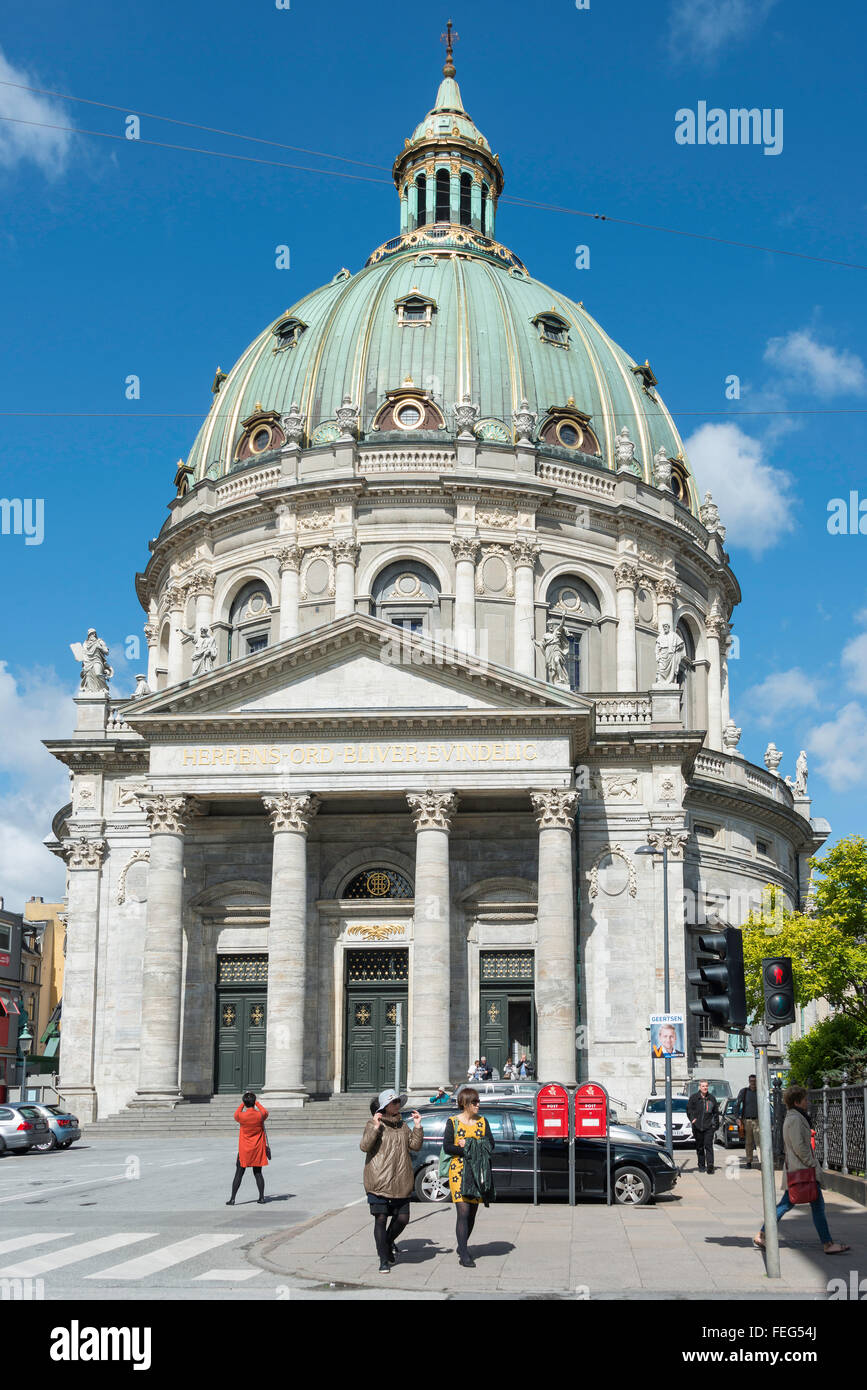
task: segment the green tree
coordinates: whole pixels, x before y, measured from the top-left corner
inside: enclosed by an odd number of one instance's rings
[[[802,1037],[789,1042],[787,1051],[790,1081],[820,1086],[826,1073],[833,1085],[839,1083],[841,1072],[845,1069],[853,1079],[864,1073],[867,1056],[867,1024],[844,1014],[836,1014],[818,1023]]]
[[[851,836],[841,840],[822,857],[815,857],[810,860],[811,867],[818,876],[814,878],[814,891],[817,916],[836,925],[849,936],[863,941],[867,935],[867,839],[860,836]]]

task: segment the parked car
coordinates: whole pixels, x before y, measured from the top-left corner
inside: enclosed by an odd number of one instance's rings
[[[56,1148],[68,1148],[72,1143],[81,1138],[81,1133],[78,1118],[62,1107],[34,1101],[12,1102],[10,1107],[19,1110],[23,1107],[35,1111],[48,1125],[48,1134],[33,1146],[40,1152],[46,1152]]]
[[[721,1110],[725,1101],[732,1097],[731,1084],[726,1080],[705,1078],[699,1077],[698,1079],[688,1082],[683,1094],[688,1097],[698,1092],[701,1079],[708,1079],[708,1091],[718,1100]]]
[[[0,1154],[7,1152],[15,1154],[25,1153],[44,1142],[49,1132],[48,1123],[31,1102],[6,1102],[0,1108]]]
[[[727,1149],[744,1145],[744,1139],[740,1136],[737,1109],[737,1098],[730,1098],[721,1108],[721,1123],[715,1135],[716,1142],[723,1145]]]
[[[665,1137],[665,1096],[657,1095],[646,1098],[639,1115],[639,1127],[643,1132],[663,1141]],[[687,1098],[682,1096],[672,1096],[672,1139],[674,1144],[695,1143],[692,1127],[687,1115]]]
[[[495,1143],[492,1165],[497,1196],[531,1197],[533,1190],[533,1109],[522,1104],[483,1106]],[[670,1157],[651,1141],[625,1141],[611,1135],[612,1195],[617,1204],[645,1204],[659,1193],[671,1190],[677,1181],[678,1171]],[[425,1136],[421,1148],[413,1157],[416,1197],[427,1202],[445,1201],[449,1198],[448,1185],[438,1178],[438,1162],[446,1121],[457,1112],[454,1107],[419,1107]],[[575,1139],[576,1194],[580,1197],[605,1198],[606,1140],[593,1137]],[[568,1196],[568,1140],[539,1139],[539,1192],[540,1196]]]
[[[477,1091],[481,1100],[485,1105],[493,1103],[513,1103],[519,1098],[525,1099],[527,1103],[532,1104],[537,1093],[541,1088],[541,1083],[533,1080],[521,1079],[514,1081],[486,1081],[460,1083],[453,1093],[455,1097],[460,1089],[471,1088]]]

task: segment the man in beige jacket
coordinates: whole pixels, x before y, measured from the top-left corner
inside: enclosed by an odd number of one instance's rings
[[[392,1090],[385,1090],[371,1103],[372,1119],[366,1123],[359,1148],[366,1154],[363,1178],[369,1207],[374,1217],[374,1233],[380,1272],[390,1272],[390,1267],[396,1260],[395,1241],[409,1223],[409,1201],[414,1181],[411,1154],[419,1150],[424,1139],[420,1112],[412,1110],[413,1131],[401,1120],[401,1110],[407,1097]]]
[[[783,1094],[787,1112],[783,1127],[783,1138],[785,1150],[785,1174],[809,1168],[816,1170],[818,1195],[810,1205],[814,1224],[825,1253],[830,1255],[847,1252],[850,1247],[832,1241],[826,1218],[823,1195],[818,1180],[819,1167],[812,1145],[811,1128],[807,1112],[808,1093],[802,1086],[793,1085]],[[776,1208],[776,1217],[778,1222],[793,1206],[787,1186]],[[753,1245],[760,1249],[765,1249],[764,1226],[753,1239]]]

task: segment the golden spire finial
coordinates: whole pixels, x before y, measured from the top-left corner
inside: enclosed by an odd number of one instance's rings
[[[459,35],[453,31],[453,26],[450,18],[447,23],[447,31],[441,35],[441,40],[446,46],[446,62],[443,69],[443,73],[444,77],[451,78],[455,77],[456,71],[453,60],[453,43],[459,41]]]

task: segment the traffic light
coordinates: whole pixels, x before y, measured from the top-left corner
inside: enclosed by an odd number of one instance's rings
[[[795,1009],[794,986],[791,957],[775,957],[762,959],[762,974],[764,997],[764,1023],[771,1030],[775,1029],[795,1021]]]
[[[698,1000],[689,1003],[689,1011],[695,1015],[710,1015],[719,1027],[725,1030],[739,1031],[745,1028],[747,1020],[742,938],[740,930],[727,926],[724,931],[699,937],[698,946],[701,951],[716,958],[717,963],[703,965],[686,973],[690,984],[711,986],[711,990]]]

